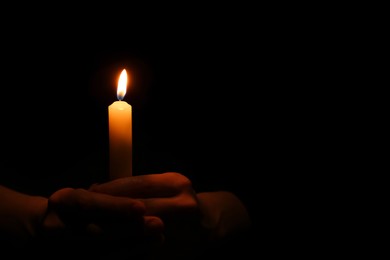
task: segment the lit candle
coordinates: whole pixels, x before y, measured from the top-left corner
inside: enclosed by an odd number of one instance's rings
[[[123,100],[126,93],[127,79],[127,73],[124,68],[118,80],[117,95],[118,101],[113,102],[108,108],[109,116],[109,174],[110,179],[115,179],[123,177],[132,176],[132,106]]]

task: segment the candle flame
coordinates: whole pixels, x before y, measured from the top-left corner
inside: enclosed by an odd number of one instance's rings
[[[124,97],[126,93],[127,83],[127,74],[126,69],[123,69],[123,70],[120,75],[118,83],[117,92],[117,96],[118,100],[122,100]]]

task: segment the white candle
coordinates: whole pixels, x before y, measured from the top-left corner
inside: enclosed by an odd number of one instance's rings
[[[118,83],[117,94],[118,101],[113,102],[108,108],[109,116],[109,174],[110,179],[115,179],[123,177],[132,176],[132,106],[126,102],[122,100],[126,94],[127,78],[127,73],[125,68],[120,75]]]

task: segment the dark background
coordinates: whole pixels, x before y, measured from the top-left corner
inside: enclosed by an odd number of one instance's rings
[[[283,241],[290,245],[304,233],[300,227],[316,219],[318,213],[303,207],[312,208],[311,200],[333,155],[317,148],[330,146],[332,128],[323,120],[322,107],[327,80],[315,66],[326,54],[317,43],[323,40],[280,14],[277,9],[225,6],[183,8],[180,12],[144,9],[141,16],[133,8],[119,6],[112,9],[100,10],[77,8],[54,8],[49,12],[24,10],[3,21],[1,55],[2,165],[8,174],[2,174],[3,182],[14,188],[37,194],[48,193],[63,186],[87,186],[92,183],[105,180],[107,161],[107,107],[115,100],[118,77],[124,67],[130,74],[131,82],[124,100],[133,105],[133,118],[135,165],[135,174],[179,170],[191,177],[198,191],[225,189],[233,191],[244,201],[251,213],[256,229],[253,241],[275,248]],[[151,153],[144,152],[146,146],[153,151],[153,160]]]
[[[271,43],[260,44],[256,39],[263,31],[251,23],[208,15],[202,18],[188,17],[184,14],[179,17],[163,20],[157,18],[149,23],[144,20],[133,23],[124,19],[82,19],[83,15],[77,15],[58,12],[45,14],[32,12],[28,16],[24,13],[15,18],[22,23],[12,23],[12,27],[4,24],[2,54],[2,94],[3,126],[4,150],[8,151],[11,166],[30,165],[35,172],[44,162],[45,172],[50,170],[79,153],[84,155],[95,142],[106,138],[108,105],[115,101],[118,76],[123,68],[127,69],[133,81],[124,99],[133,106],[134,142],[143,137],[157,147],[166,149],[196,172],[202,172],[203,178],[235,186],[251,184],[253,178],[261,177],[260,170],[253,167],[272,151],[267,151],[273,138],[269,135],[274,127],[269,121],[273,110],[278,107],[269,100],[275,98],[270,91],[274,63],[270,58],[275,50],[270,50]],[[80,148],[82,143],[87,143],[84,149]]]

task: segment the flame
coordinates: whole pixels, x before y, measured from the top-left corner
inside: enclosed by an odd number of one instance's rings
[[[117,99],[121,101],[124,97],[126,93],[127,85],[127,81],[128,79],[126,69],[123,69],[120,75],[118,83],[117,92]]]

